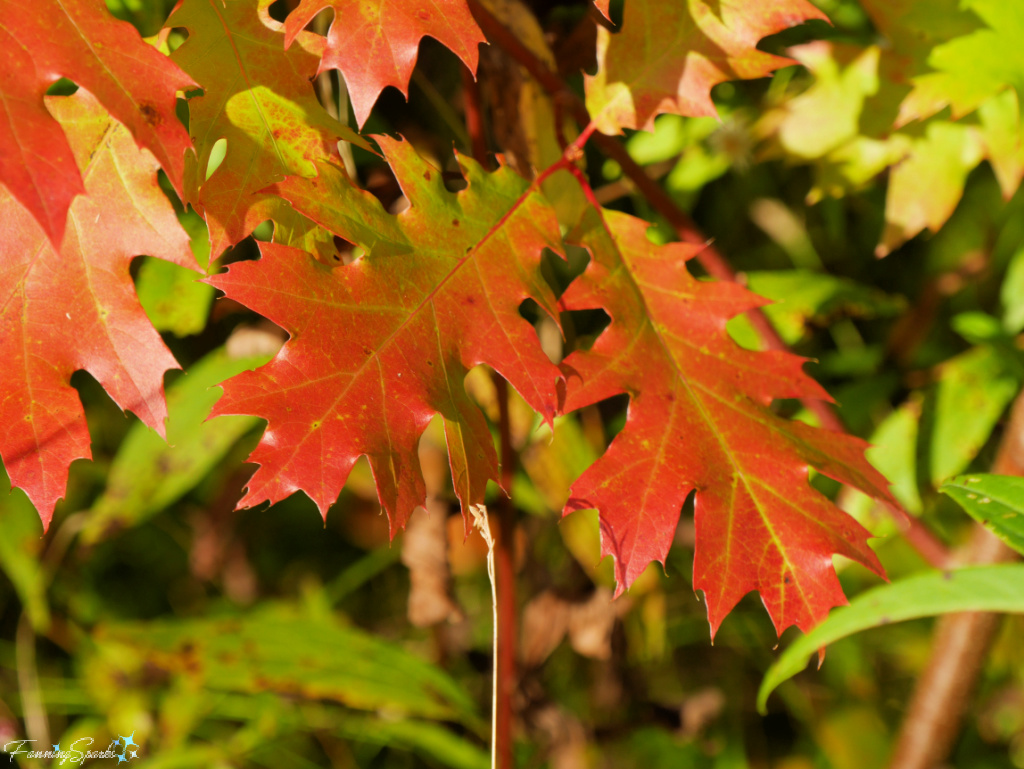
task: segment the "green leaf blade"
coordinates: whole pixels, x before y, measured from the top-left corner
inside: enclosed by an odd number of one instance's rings
[[[1024,613],[1024,564],[1004,564],[961,569],[953,572],[929,572],[871,590],[854,599],[849,605],[836,610],[822,623],[788,647],[764,676],[758,694],[757,705],[760,712],[765,713],[768,695],[783,682],[803,670],[810,656],[828,644],[866,629],[896,622],[943,614],[968,611]]]
[[[92,504],[89,520],[82,534],[83,542],[92,543],[103,538],[107,533],[140,524],[177,500],[197,485],[216,465],[242,436],[260,422],[255,417],[229,416],[206,419],[222,392],[215,387],[227,378],[265,363],[266,357],[233,358],[222,347],[199,361],[167,390],[168,414],[166,442],[139,422],[133,427],[110,467],[106,491]]]
[[[969,474],[955,477],[939,489],[956,501],[970,515],[1018,553],[1024,554],[1024,478],[986,474]]]

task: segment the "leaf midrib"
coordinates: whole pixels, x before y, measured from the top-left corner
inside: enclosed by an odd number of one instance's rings
[[[658,340],[666,359],[671,362],[671,367],[676,379],[684,389],[703,420],[709,427],[723,453],[727,457],[736,477],[740,479],[755,504],[766,529],[788,568],[792,571],[792,565],[757,495],[753,493],[752,485],[737,458],[717,428],[718,421],[712,417],[703,400],[694,388],[709,396],[739,413],[737,406],[706,386],[701,382],[684,375],[663,334],[654,322],[642,288],[643,284],[634,276],[610,227],[602,214],[601,219],[602,227],[618,255],[620,264],[608,277],[621,270],[633,288],[644,310],[645,325],[649,327]],[[726,561],[731,563],[734,538],[728,537]],[[729,505],[728,528],[734,529],[734,505]],[[656,456],[658,463],[663,463],[664,440]],[[638,339],[643,332],[644,325],[633,336]],[[673,406],[673,416],[680,406]]]

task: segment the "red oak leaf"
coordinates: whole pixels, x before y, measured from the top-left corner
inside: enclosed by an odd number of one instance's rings
[[[486,480],[498,478],[497,460],[487,425],[462,384],[470,367],[485,363],[501,373],[548,420],[555,414],[558,370],[543,354],[533,328],[519,315],[518,306],[529,296],[553,316],[558,307],[538,268],[543,248],[560,248],[556,214],[536,189],[506,167],[488,175],[474,161],[459,158],[470,186],[457,194],[446,191],[441,173],[424,162],[408,144],[380,137],[380,143],[411,206],[399,215],[388,214],[373,196],[354,187],[341,168],[321,162],[317,179],[289,178],[275,189],[304,215],[366,250],[366,255],[349,265],[326,266],[298,249],[263,244],[261,261],[237,263],[210,281],[226,294],[285,328],[292,337],[269,365],[229,380],[214,413],[255,415],[268,419],[268,428],[251,459],[260,465],[240,505],[279,500],[300,489],[306,492],[326,516],[357,458],[367,455],[393,534],[426,499],[417,456],[418,439],[433,415],[443,415],[455,489],[464,507],[483,502]]]
[[[478,45],[486,41],[469,11],[466,0],[302,0],[285,21],[286,46],[325,8],[331,8],[336,14],[329,31],[326,49],[319,70],[338,69],[343,73],[358,126],[362,126],[382,90],[389,85],[408,95],[407,88],[417,57],[420,40],[425,36],[433,37],[454,52],[473,73],[478,65]]]
[[[624,128],[652,128],[654,116],[666,112],[689,116],[713,116],[717,114],[709,93],[714,85],[728,80],[760,78],[794,61],[757,50],[759,39],[813,18],[828,19],[806,0],[780,0],[757,4],[744,0],[678,0],[670,3],[659,0],[630,0],[625,5],[621,32],[613,35],[601,26],[598,30],[598,73],[586,78],[587,106],[600,131],[612,135]],[[607,15],[607,3],[598,2],[598,8]]]
[[[322,36],[299,32],[297,45],[285,52],[281,25],[266,13],[272,0],[261,0],[257,6],[247,0],[186,0],[167,22],[168,26],[186,28],[191,35],[171,56],[186,72],[207,85],[203,94],[189,99],[190,131],[199,156],[190,154],[186,177],[186,199],[205,217],[210,228],[211,252],[215,256],[244,238],[265,219],[297,218],[285,203],[262,190],[289,175],[315,175],[313,160],[336,156],[339,138],[367,147],[364,141],[321,108],[311,84],[323,45]],[[227,149],[219,166],[209,175],[208,167],[215,144],[223,138]]]
[[[806,631],[845,599],[831,563],[833,554],[842,554],[881,574],[883,569],[866,541],[870,534],[808,484],[808,466],[890,502],[885,479],[865,461],[863,441],[780,418],[768,408],[774,398],[829,397],[802,369],[802,359],[784,352],[753,352],[739,348],[724,330],[728,318],[764,302],[734,283],[697,281],[685,264],[701,247],[681,244],[657,247],[646,238],[647,223],[623,214],[591,209],[576,237],[593,255],[588,269],[568,289],[562,300],[566,309],[606,308],[613,321],[589,350],[572,353],[562,364],[568,386],[567,411],[625,392],[631,397],[626,425],[603,456],[574,483],[566,511],[597,507],[601,518],[602,555],[613,555],[620,593],[654,560],[664,563],[685,498],[696,489],[696,537],[694,588],[704,591],[712,633],[744,594],[758,589],[779,633],[793,623]]]
[[[40,223],[53,244],[59,247],[64,234],[67,211],[74,196],[84,191],[73,154],[59,126],[43,105],[47,88],[63,76],[91,92],[122,123],[127,126],[140,146],[146,147],[156,156],[179,193],[182,189],[185,150],[190,146],[188,135],[176,116],[176,92],[196,85],[158,50],[145,43],[131,24],[114,19],[100,2],[93,0],[40,0],[30,3],[0,0],[0,65],[4,73],[0,87],[0,180]]]
[[[130,410],[163,435],[166,412],[162,389],[163,373],[177,364],[146,317],[136,297],[129,270],[130,260],[138,254],[152,255],[195,269],[187,238],[157,180],[158,161],[147,151],[138,149],[127,130],[111,118],[88,92],[81,90],[71,97],[47,97],[47,106],[66,134],[88,193],[71,202],[67,235],[59,252],[29,211],[10,194],[0,188],[0,325],[0,394],[0,452],[13,485],[24,489],[48,526],[55,503],[64,495],[70,462],[90,455],[90,440],[78,395],[69,383],[73,371],[88,370],[122,408]]]

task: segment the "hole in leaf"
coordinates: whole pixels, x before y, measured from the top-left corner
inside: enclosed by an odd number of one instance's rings
[[[267,10],[269,16],[273,19],[279,22],[284,22],[286,18],[294,6],[287,0],[275,0]]]
[[[828,498],[834,499],[842,487],[841,483],[810,468],[809,467],[808,476],[810,484]]]
[[[600,335],[611,323],[611,318],[603,309],[590,309],[562,312],[560,321],[566,338],[566,354],[577,349],[589,349]]]
[[[211,149],[208,162],[205,180],[209,180],[222,163],[226,155],[227,143],[226,138],[221,138],[216,141]]]
[[[537,303],[532,298],[527,298],[519,305],[519,315],[533,324],[544,314]]]
[[[568,245],[566,249],[566,260],[549,249],[544,249],[541,260],[541,272],[547,282],[557,296],[561,296],[573,280],[583,273],[590,261],[589,253],[584,248]]]
[[[189,130],[190,122],[190,117],[187,99],[180,97],[176,99],[175,110],[176,117],[187,130]],[[200,95],[203,91],[192,91],[192,95]],[[189,141],[194,141],[191,136]]]
[[[54,96],[68,96],[73,94],[80,88],[74,82],[66,78],[60,78],[47,89],[46,94]]]
[[[167,43],[168,49],[172,52],[181,46],[189,38],[189,33],[187,29],[183,27],[174,27],[169,32],[167,38]]]
[[[469,186],[465,178],[459,173],[445,172],[442,178],[446,190],[450,192],[458,192],[465,189]]]
[[[363,255],[364,250],[353,243],[337,235],[333,235],[332,240],[336,253],[332,255],[332,260],[334,264],[341,264],[348,265],[355,261],[357,257]]]
[[[255,240],[264,242],[268,242],[272,241],[275,227],[273,220],[268,219],[259,224],[253,231],[252,235]]]

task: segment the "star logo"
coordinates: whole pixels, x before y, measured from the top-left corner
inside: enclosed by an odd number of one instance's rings
[[[129,761],[138,756],[139,745],[134,742],[134,730],[130,736],[118,736],[117,743],[121,751],[117,754],[118,764]],[[123,741],[123,747],[120,746]]]

